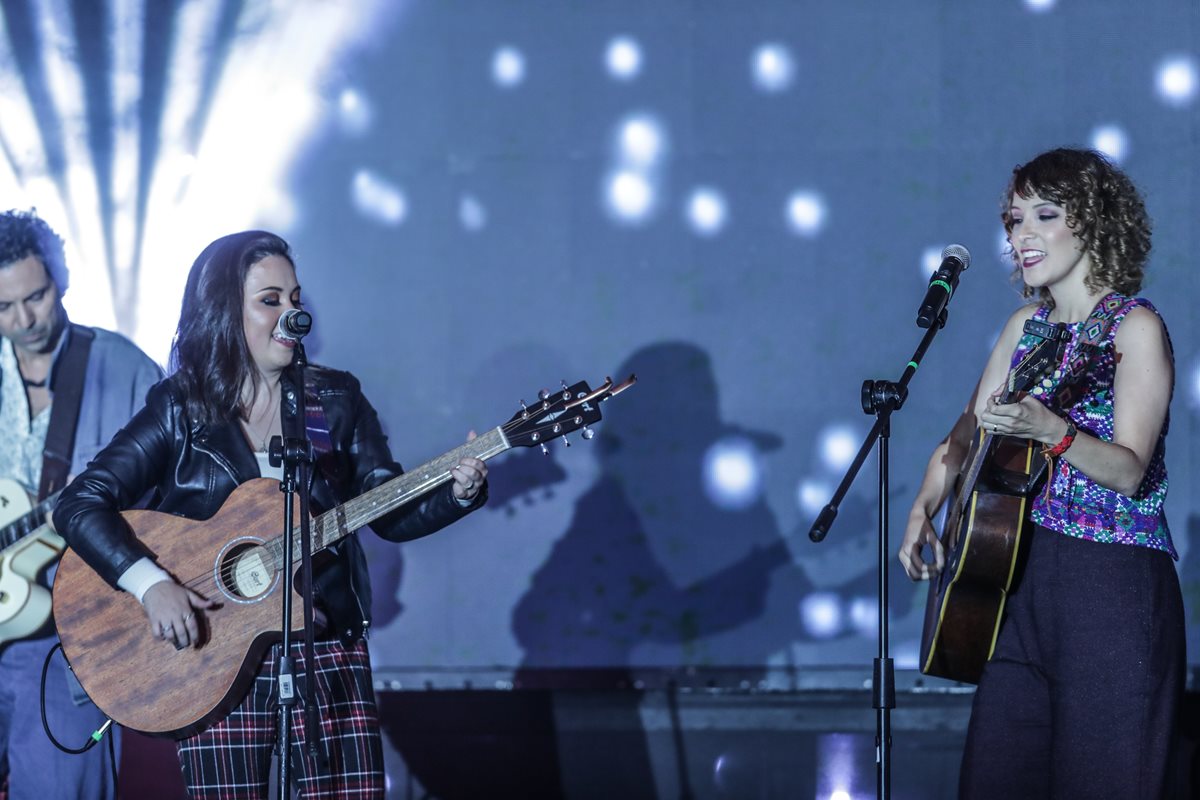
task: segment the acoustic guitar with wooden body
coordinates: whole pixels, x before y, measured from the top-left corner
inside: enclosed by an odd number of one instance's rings
[[[1027,521],[1027,502],[1046,471],[1038,441],[993,434],[977,428],[950,499],[940,539],[946,555],[944,569],[930,582],[919,663],[923,673],[968,683],[977,683],[985,664],[993,652],[1007,596],[1017,568]],[[1036,323],[1050,336],[1037,344],[1010,373],[1001,403],[1013,402],[1058,367],[1068,334],[1065,327]]]
[[[198,521],[149,510],[132,510],[121,513],[136,537],[153,553],[155,561],[181,583],[223,604],[205,612],[200,646],[180,649],[154,637],[136,597],[110,587],[70,548],[63,556],[53,587],[54,615],[66,658],[89,696],[103,712],[121,725],[151,735],[179,737],[195,734],[226,715],[243,697],[268,646],[282,638],[282,497],[277,479],[259,478],[240,485],[210,520]],[[450,471],[465,455],[486,460],[517,446],[536,447],[578,429],[591,439],[590,425],[601,420],[599,404],[634,384],[635,376],[618,385],[609,380],[594,391],[583,381],[554,393],[545,393],[539,402],[516,413],[508,422],[311,520],[312,553],[319,553],[374,520],[452,480]],[[302,602],[293,602],[292,626],[297,636],[303,632]],[[293,545],[294,564],[300,564],[300,544]]]

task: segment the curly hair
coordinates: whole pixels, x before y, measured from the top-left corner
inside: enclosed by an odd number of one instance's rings
[[[58,289],[60,297],[68,289],[69,277],[65,257],[64,242],[45,221],[38,217],[35,210],[26,211],[10,210],[0,214],[0,268],[30,256],[35,256],[42,262]]]
[[[180,318],[171,352],[172,380],[183,394],[190,415],[198,422],[214,423],[244,416],[242,389],[248,383],[257,390],[259,377],[246,342],[243,326],[244,285],[248,271],[254,264],[271,255],[282,256],[295,266],[288,242],[274,234],[259,229],[224,236],[209,244],[193,263],[185,285]]]
[[[1141,288],[1151,244],[1151,222],[1147,215],[1142,197],[1130,179],[1103,155],[1093,150],[1059,148],[1042,153],[1026,164],[1015,167],[1003,199],[1001,216],[1006,232],[1011,233],[1013,224],[1010,212],[1013,195],[1027,199],[1035,195],[1065,208],[1066,223],[1079,239],[1091,262],[1091,269],[1084,284],[1094,292],[1107,287],[1126,295],[1136,294]],[[1037,295],[1042,302],[1052,305],[1053,301],[1046,287],[1036,290],[1023,284],[1022,273],[1017,254],[1010,244],[1009,253],[1014,263],[1013,282],[1023,286],[1022,293],[1027,299]]]

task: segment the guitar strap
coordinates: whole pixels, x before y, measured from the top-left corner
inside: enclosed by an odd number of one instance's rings
[[[1101,350],[1117,314],[1132,300],[1127,296],[1114,292],[1107,295],[1098,302],[1084,324],[1074,347],[1064,354],[1065,361],[1056,372],[1060,382],[1054,390],[1052,407],[1064,411],[1073,407],[1082,398],[1084,391],[1082,379],[1092,361]],[[1047,472],[1048,462],[1038,462],[1024,482],[1023,493],[1030,496]],[[1041,387],[1036,387],[1032,393],[1039,394],[1048,389],[1052,381],[1047,377]],[[1050,489],[1049,477],[1047,475],[1046,490]]]
[[[1062,379],[1055,393],[1055,404],[1057,408],[1065,410],[1074,406],[1082,396],[1083,390],[1081,379],[1089,364],[1099,351],[1107,337],[1117,313],[1125,307],[1130,300],[1127,296],[1114,292],[1101,299],[1097,304],[1084,324],[1076,347],[1072,349],[1071,356],[1063,366]]]
[[[339,485],[341,474],[338,461],[333,452],[328,421],[320,400],[316,393],[308,386],[305,393],[305,425],[306,433],[313,447],[315,461],[320,471],[331,485]]]
[[[95,336],[94,331],[89,328],[71,323],[68,328],[64,350],[56,361],[49,383],[53,397],[50,420],[43,450],[43,462],[38,497],[40,502],[64,487],[71,468],[76,429],[81,402],[86,368],[92,342]]]

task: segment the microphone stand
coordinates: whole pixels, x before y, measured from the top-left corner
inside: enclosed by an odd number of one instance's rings
[[[888,565],[890,557],[888,518],[889,476],[888,469],[891,414],[902,407],[908,395],[908,385],[938,330],[945,326],[948,311],[942,308],[934,324],[930,325],[898,382],[865,380],[861,392],[861,403],[864,413],[876,415],[876,421],[829,503],[825,506],[810,529],[809,538],[816,544],[824,540],[837,516],[838,509],[875,442],[879,444],[878,527],[878,653],[873,662],[872,683],[872,700],[876,715],[876,793],[878,798],[885,800],[891,796],[891,710],[896,706],[894,664],[889,655],[889,602]]]
[[[269,449],[270,464],[275,467],[283,466],[283,478],[280,488],[284,496],[283,547],[281,571],[282,611],[280,652],[277,664],[277,681],[279,710],[277,744],[279,757],[278,772],[279,800],[290,798],[291,720],[296,700],[295,665],[291,653],[295,502],[299,496],[301,541],[301,592],[303,597],[306,665],[305,669],[306,713],[306,745],[314,756],[318,745],[316,731],[317,711],[314,697],[315,683],[311,678],[313,671],[313,611],[310,516],[309,509],[310,467],[313,460],[311,442],[307,439],[304,372],[307,362],[303,344],[296,338],[292,363],[281,381],[281,430],[284,437],[272,437]]]

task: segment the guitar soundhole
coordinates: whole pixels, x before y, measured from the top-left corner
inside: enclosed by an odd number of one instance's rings
[[[230,547],[222,556],[220,568],[220,585],[225,594],[235,601],[244,602],[251,602],[260,598],[271,590],[276,582],[277,572],[266,549],[256,542],[244,542]]]

